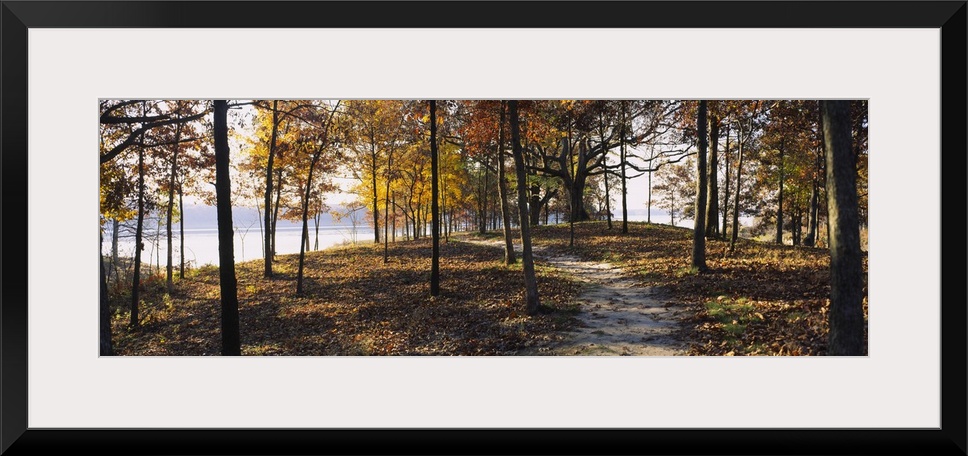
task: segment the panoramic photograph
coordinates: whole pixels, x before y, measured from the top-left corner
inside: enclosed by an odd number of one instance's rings
[[[315,99],[295,100],[103,99],[99,102],[99,354],[110,356],[864,356],[868,354],[868,100],[679,100]]]

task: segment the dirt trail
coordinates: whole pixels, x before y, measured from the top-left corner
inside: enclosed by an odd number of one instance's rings
[[[577,299],[581,312],[576,316],[581,322],[580,328],[559,345],[551,348],[546,354],[591,356],[598,355],[660,356],[685,355],[686,344],[674,337],[678,324],[674,309],[667,307],[660,301],[657,290],[641,286],[619,268],[609,263],[582,261],[576,256],[564,254],[552,254],[537,245],[534,250],[536,261],[542,261],[568,273],[588,284]],[[501,241],[471,241],[501,246]],[[521,252],[520,245],[515,245],[515,252]]]

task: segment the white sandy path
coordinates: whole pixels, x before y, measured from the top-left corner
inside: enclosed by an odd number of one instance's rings
[[[640,285],[619,268],[609,263],[582,261],[575,256],[563,254],[553,255],[536,245],[534,253],[537,262],[543,262],[568,273],[587,285],[577,299],[580,311],[577,316],[581,323],[580,327],[568,336],[564,342],[553,347],[544,354],[593,356],[598,355],[655,356],[670,356],[685,355],[686,345],[675,337],[675,331],[679,324],[674,309],[666,306],[659,299],[657,290]],[[494,246],[503,247],[502,241],[470,241]],[[520,259],[521,246],[516,243],[515,250]]]

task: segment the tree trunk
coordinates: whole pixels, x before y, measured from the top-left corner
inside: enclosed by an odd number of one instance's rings
[[[214,100],[214,135],[216,162],[216,186],[219,251],[219,273],[221,310],[222,356],[241,355],[239,314],[234,257],[234,236],[232,220],[231,192],[227,119],[227,100]]]
[[[132,289],[130,311],[130,324],[131,328],[138,328],[140,323],[139,318],[140,284],[141,263],[142,263],[141,253],[143,249],[143,229],[145,188],[144,179],[144,147],[142,138],[139,148],[138,159],[138,212],[136,225],[134,266],[132,284]],[[150,255],[148,260],[150,265]]]
[[[319,228],[321,216],[322,207],[317,205],[316,213],[314,216],[314,234],[315,236],[313,250],[318,252],[319,248]]]
[[[865,354],[864,334],[865,326],[863,313],[864,281],[860,246],[856,183],[856,169],[851,146],[851,130],[849,101],[823,101],[823,125],[826,154],[828,192],[831,232],[830,244],[831,264],[831,294],[829,316],[829,336],[828,353],[835,356],[857,356]]]
[[[651,218],[652,196],[652,175],[653,173],[651,169],[651,164],[648,173],[648,184],[647,207],[647,223],[651,224]]]
[[[782,139],[779,151],[779,184],[778,205],[776,219],[776,230],[775,243],[782,245],[783,243],[783,203],[784,181],[784,142]]]
[[[622,234],[628,234],[628,218],[627,195],[627,183],[626,164],[627,160],[626,141],[626,108],[624,100],[622,106],[621,118],[622,122],[621,128],[620,147],[621,182],[622,202]]]
[[[539,225],[540,219],[541,202],[540,193],[541,187],[536,183],[531,185],[530,190],[529,215],[530,225],[535,226]]]
[[[120,222],[116,219],[112,219],[112,237],[111,258],[111,262],[112,268],[116,268],[119,260],[119,251],[118,253],[119,240]]]
[[[270,255],[274,257],[277,251],[276,248],[276,237],[277,231],[276,231],[280,207],[281,191],[283,183],[282,178],[282,170],[279,170],[277,174],[277,182],[275,188],[276,193],[275,198],[275,203],[272,216],[271,225],[271,244]]]
[[[709,124],[710,126],[709,133],[710,137],[709,142],[709,153],[707,207],[705,221],[706,230],[705,235],[708,238],[719,238],[718,227],[719,200],[718,189],[718,151],[719,129],[720,120],[718,116],[711,116]]]
[[[160,274],[160,237],[162,221],[160,216],[157,221],[156,229],[155,234],[155,238],[153,244],[153,248],[156,258],[156,263],[155,267],[154,272]]]
[[[671,226],[675,227],[675,215],[676,211],[675,198],[675,191],[671,191],[669,194],[671,198],[670,211],[670,215],[671,221],[670,219]]]
[[[810,247],[815,246],[817,226],[817,216],[819,215],[818,206],[818,190],[816,181],[814,181],[811,190],[810,205],[808,211],[808,229],[807,234],[804,240],[804,245]]]
[[[438,182],[439,178],[436,115],[436,100],[430,100],[430,111],[431,133],[430,141],[431,150],[432,198],[431,196],[432,227],[432,261],[430,291],[431,296],[438,296],[440,292],[439,261],[439,237],[440,233],[439,196]]]
[[[109,356],[113,355],[111,331],[111,321],[106,274],[104,268],[103,259],[99,253],[100,279],[99,316],[99,356]]]
[[[278,125],[278,100],[273,100],[272,117],[272,124],[266,170],[266,181],[264,197],[264,206],[265,210],[264,217],[265,234],[264,245],[264,278],[272,277],[273,273],[272,269],[273,251],[272,238],[273,229],[272,229],[270,209],[272,205],[273,181],[273,163],[276,144]]]
[[[732,230],[730,236],[730,250],[733,250],[738,236],[739,227],[738,220],[740,210],[741,184],[741,177],[744,158],[744,145],[743,130],[741,125],[738,131],[738,158],[736,176],[736,182],[734,206],[732,221]]]
[[[568,186],[569,196],[569,215],[570,237],[569,247],[574,247],[575,242],[575,221],[580,217],[577,215],[580,205],[580,198],[576,204],[574,193],[570,185]],[[567,148],[566,154],[569,156],[569,166],[573,167],[574,160],[572,156],[571,137],[571,129],[569,125],[568,136],[563,147]]]
[[[185,238],[184,233],[184,227],[185,215],[183,201],[183,192],[182,183],[179,181],[179,208],[180,216],[179,223],[180,221],[179,232],[180,230],[179,241],[180,245],[179,250],[180,263],[179,270],[179,278],[184,279],[185,252],[184,241]]]
[[[583,198],[587,174],[581,171],[580,162],[578,168],[573,175],[573,179],[569,189],[572,202],[572,215],[575,222],[590,220],[590,217],[584,206],[584,202]],[[579,142],[579,162],[584,159],[583,157],[587,154],[585,141]]]
[[[308,212],[307,215],[307,219],[302,233],[303,243],[306,251],[310,251],[310,241],[308,225]],[[244,247],[243,249],[243,258],[244,256]]]
[[[308,248],[309,237],[308,234],[308,212],[310,196],[314,174],[314,170],[323,146],[319,146],[312,157],[303,198],[302,217],[302,242],[300,242],[300,249],[297,276],[297,285],[296,294],[303,294],[303,280],[304,274],[305,252]]]
[[[169,294],[173,291],[173,254],[172,231],[172,225],[175,185],[177,173],[177,163],[181,130],[180,124],[176,129],[175,142],[173,149],[168,198],[166,231],[167,239],[166,287]]]
[[[484,176],[481,208],[480,229],[479,227],[480,234],[485,234],[487,230],[487,211],[488,207],[487,203],[488,201],[487,196],[489,189],[489,170],[488,166],[489,164],[486,156],[485,155],[483,168]]]
[[[610,194],[608,182],[608,162],[607,151],[603,159],[604,163],[604,170],[603,177],[604,175],[605,198],[605,208],[607,224],[607,229],[610,230],[612,229],[612,223],[610,203]]]
[[[530,226],[528,218],[526,179],[524,160],[520,139],[517,100],[508,101],[510,119],[512,150],[517,179],[519,215],[522,244],[522,256],[525,286],[526,290],[526,311],[528,315],[535,315],[539,309],[539,299],[532,252]]]
[[[692,267],[704,272],[707,268],[705,261],[705,214],[707,193],[706,170],[706,159],[707,147],[706,128],[707,102],[703,100],[699,102],[698,123],[699,149],[697,159],[697,172],[698,176],[697,195],[695,202],[695,216],[692,261]]]
[[[730,125],[727,120],[725,133],[724,164],[725,171],[724,182],[724,196],[722,210],[722,227],[720,235],[725,241],[727,233],[728,214],[730,191],[730,157],[729,153],[730,137]]]
[[[386,181],[386,189],[384,205],[384,264],[388,263],[388,248],[389,240],[388,231],[390,223],[389,217],[390,199],[390,188],[391,184],[390,173],[390,169],[392,165],[392,156],[388,158],[388,169]],[[395,216],[394,221],[393,232],[389,233],[391,235],[395,238]]]
[[[372,175],[372,205],[373,215],[374,237],[374,243],[378,245],[380,241],[379,232],[379,222],[378,224],[379,216],[378,203],[377,180],[377,157],[374,141],[371,137],[371,157],[372,161],[371,165]]]
[[[500,104],[499,127],[499,133],[497,153],[498,158],[497,162],[498,174],[499,194],[503,224],[505,243],[505,250],[504,263],[508,265],[516,263],[516,261],[513,245],[512,235],[510,223],[510,211],[508,205],[507,185],[505,171],[505,156],[504,151],[505,139],[504,135],[505,113],[505,106],[506,102],[502,100]]]

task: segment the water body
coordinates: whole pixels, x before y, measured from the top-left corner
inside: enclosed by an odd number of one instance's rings
[[[216,228],[185,228],[185,262],[195,267],[205,265],[219,265],[218,241],[218,232]],[[264,239],[257,226],[249,229],[237,228],[234,237],[234,255],[236,263],[264,258]],[[366,236],[365,226],[358,226],[354,232],[353,227],[335,226],[320,226],[318,248],[322,249],[337,245],[350,244],[355,241],[372,242],[371,238]],[[164,230],[157,236],[155,230],[145,230],[143,237],[144,249],[142,253],[142,261],[153,265],[158,263],[163,267],[167,264],[167,239]],[[276,234],[276,254],[298,254],[300,249],[301,226],[278,226]],[[119,239],[119,257],[134,257],[134,238],[130,235]],[[180,257],[179,250],[178,228],[176,224],[173,230],[173,261],[177,266]],[[108,255],[111,251],[110,233],[106,233],[101,248],[103,254]],[[310,248],[316,247],[316,238],[314,227],[310,224],[309,228]]]
[[[189,225],[185,230],[185,263],[194,267],[219,264],[218,235],[216,226],[193,227]],[[320,225],[317,248],[324,249],[332,246],[372,242],[372,225],[361,221],[355,228],[351,225]],[[264,237],[254,218],[248,224],[236,227],[234,239],[234,255],[236,263],[264,258]],[[144,229],[143,240],[145,247],[142,253],[142,261],[146,264],[165,266],[167,261],[167,241],[164,229],[158,234],[152,226]],[[276,232],[276,252],[282,255],[299,253],[301,225],[287,221],[280,221]],[[119,241],[119,256],[134,257],[134,235],[123,231]],[[176,266],[180,261],[179,243],[179,228],[176,224],[173,228],[173,261]],[[653,211],[651,222],[657,224],[669,224],[672,217],[661,211]],[[111,235],[106,230],[101,247],[102,254],[109,255],[111,251]],[[310,249],[316,249],[316,234],[314,226],[309,224]],[[645,213],[629,214],[629,221],[643,222],[648,218]],[[694,220],[677,218],[675,226],[691,228]],[[612,223],[621,223],[621,215],[617,214]],[[741,224],[750,223],[745,217],[741,217]],[[555,224],[555,218],[553,214],[549,219],[550,223]],[[563,218],[559,216],[559,223],[567,223]]]

